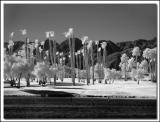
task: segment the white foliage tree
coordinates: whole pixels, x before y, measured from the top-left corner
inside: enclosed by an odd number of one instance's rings
[[[40,82],[41,84],[43,82],[45,85],[47,76],[49,73],[48,74],[49,70],[49,65],[48,65],[43,62],[39,62],[35,65],[33,73],[37,78]]]
[[[150,49],[151,48],[146,48],[143,52],[143,57],[148,60],[149,67],[149,71],[151,76],[151,80],[154,81],[158,80],[157,79],[157,49],[156,48]]]
[[[83,57],[84,61],[84,62],[86,69],[86,71],[87,75],[86,73],[87,77],[87,85],[89,85],[90,80],[90,76],[88,75],[90,75],[89,71],[90,73],[89,69],[90,70],[88,62],[89,59],[87,58],[89,57],[87,48],[88,42],[88,36],[84,36],[81,40],[82,40],[83,48],[84,59]]]
[[[148,64],[147,60],[143,60],[140,64],[140,66],[139,64],[140,68],[142,68],[146,74],[147,72],[148,74]]]
[[[12,69],[13,64],[16,63],[16,56],[12,55],[11,56],[7,55],[4,57],[4,78],[10,81],[12,87],[14,84],[15,80]]]
[[[123,71],[125,78],[125,82],[127,79],[127,75],[128,65],[128,61],[129,57],[124,53],[121,57],[121,61],[119,66],[121,67],[122,73]]]
[[[136,63],[133,57],[131,57],[128,61],[128,66],[130,72],[136,65]]]
[[[105,83],[109,83],[109,84],[113,83],[115,79],[119,79],[121,76],[120,72],[115,69],[104,68],[104,77]]]
[[[140,82],[144,77],[144,70],[140,68],[138,68],[136,72],[135,78],[137,79],[137,83],[139,84]]]

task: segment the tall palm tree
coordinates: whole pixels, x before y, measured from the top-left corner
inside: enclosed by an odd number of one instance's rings
[[[13,41],[14,33],[13,31],[10,35],[9,46],[8,44],[9,51],[9,55],[12,55],[13,54],[13,50],[14,42]]]
[[[44,43],[46,42],[42,41],[41,40],[42,52],[42,62],[44,59]]]
[[[13,48],[14,44],[13,40],[9,40],[9,44],[8,47],[9,51],[9,55],[12,55],[13,53]]]
[[[78,53],[78,58],[77,56],[78,60],[77,58],[78,62],[78,82],[80,82],[80,76],[81,64],[81,51],[80,50],[76,53]]]
[[[94,84],[94,58],[93,45],[93,41],[91,39],[88,44],[88,48],[90,52],[91,57],[92,71],[92,76],[93,86]]]
[[[35,44],[36,56],[36,60],[35,58],[36,62],[39,60],[39,46],[38,41],[39,43],[38,39],[35,39]]]
[[[96,47],[97,49],[96,48],[97,52],[97,63],[99,59],[98,58],[98,49],[99,41],[97,40],[95,40]]]
[[[75,58],[74,54],[75,48],[74,50],[75,46],[74,44],[75,44],[73,37],[73,28],[69,28],[68,32],[66,32],[64,33],[66,38],[68,38],[69,42],[70,55],[71,55],[70,59],[71,63],[72,75],[72,82],[74,86],[75,84],[75,68],[74,70],[75,64]]]
[[[85,36],[81,39],[82,41],[84,52],[84,57],[86,70],[87,78],[87,85],[89,85],[90,80],[89,76],[89,72],[90,68],[89,70],[88,57],[88,55],[89,57],[87,48],[88,40],[88,36]]]
[[[55,38],[54,31],[50,31],[49,33],[51,38],[53,38],[53,47],[51,47],[51,51],[52,53],[52,48],[53,50],[53,54],[51,53],[52,57],[51,55],[52,59],[52,66],[56,67],[56,42]],[[54,85],[56,85],[56,74],[55,72],[54,79]],[[54,60],[53,62],[53,58],[54,56]]]
[[[140,51],[139,47],[134,47],[134,49],[132,51],[132,55],[136,57],[136,70],[138,71],[137,63],[137,59],[139,55],[140,57]],[[138,72],[137,71],[137,73],[138,73]]]
[[[24,37],[26,38],[25,43],[25,54],[27,60],[28,57],[28,37]],[[27,35],[27,30],[25,29],[21,29],[23,30],[20,30],[22,35],[25,36]]]
[[[107,44],[108,43],[105,42],[101,43],[101,44],[103,51],[103,66],[105,69],[106,65],[106,48]]]
[[[50,31],[46,32],[46,37],[49,41],[49,56],[51,61],[51,65],[53,65],[53,59],[52,55],[53,57],[52,50],[52,46],[50,38],[50,32],[48,32]]]
[[[101,48],[98,48],[98,52],[97,50],[98,54],[98,60],[97,58],[98,62],[98,69],[99,81],[100,83],[101,79],[100,81],[101,75],[101,64],[100,66],[101,62]]]

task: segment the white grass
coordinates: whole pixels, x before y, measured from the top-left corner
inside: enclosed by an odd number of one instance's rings
[[[16,96],[23,95],[34,95],[34,94],[27,93],[22,91],[27,89],[34,90],[41,90],[58,91],[62,91],[71,93],[75,93],[83,96],[87,95],[94,96],[134,96],[138,98],[140,97],[147,98],[156,98],[156,83],[153,83],[149,81],[141,81],[139,85],[138,86],[137,82],[130,80],[127,81],[117,80],[112,84],[107,84],[95,82],[95,85],[92,85],[92,83],[89,85],[88,86],[84,83],[78,83],[78,79],[76,79],[76,86],[72,86],[72,83],[70,78],[65,78],[63,82],[62,82],[59,80],[57,80],[57,86],[55,86],[52,84],[47,83],[47,86],[45,87],[39,86],[37,82],[31,82],[31,87],[23,87],[19,89],[15,88],[10,88],[8,87],[4,88],[4,95],[18,95]],[[23,83],[20,85],[25,86],[25,81],[20,81]]]

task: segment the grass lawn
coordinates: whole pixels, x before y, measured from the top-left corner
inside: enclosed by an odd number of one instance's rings
[[[4,86],[4,95],[7,96],[38,96],[42,95],[38,92],[41,91],[49,91],[50,93],[55,91],[59,91],[68,93],[75,94],[79,96],[97,96],[104,97],[108,96],[113,97],[111,96],[119,97],[117,96],[125,97],[144,98],[149,98],[156,99],[156,83],[153,83],[149,81],[141,81],[139,85],[134,81],[131,80],[127,81],[117,80],[112,84],[97,83],[97,80],[93,86],[92,83],[90,85],[86,85],[86,84],[81,82],[79,83],[77,78],[76,80],[76,86],[73,86],[70,78],[65,78],[63,82],[62,82],[59,80],[57,80],[57,84],[55,87],[53,84],[47,83],[48,84],[44,87],[40,86],[37,82],[31,82],[31,86],[29,87],[25,87],[25,81],[21,81],[21,85],[22,87],[20,89],[16,88],[11,88],[8,83],[5,83]]]

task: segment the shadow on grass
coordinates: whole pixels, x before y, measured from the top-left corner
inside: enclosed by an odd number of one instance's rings
[[[41,90],[25,89],[26,90],[21,90],[21,91],[33,94],[41,95],[39,96],[43,97],[74,97],[79,95],[77,94],[70,93],[59,91],[55,91]]]
[[[73,85],[72,81],[71,83],[62,82],[58,82],[57,81],[56,86],[73,86]],[[84,84],[79,83],[75,83],[75,86],[83,86]]]
[[[54,89],[84,89],[82,88],[75,88],[63,87],[54,87]]]
[[[26,86],[24,85],[19,88],[31,87],[43,87],[40,85],[34,85]],[[12,86],[14,87],[10,86],[4,86],[4,88],[17,88],[17,86]]]

